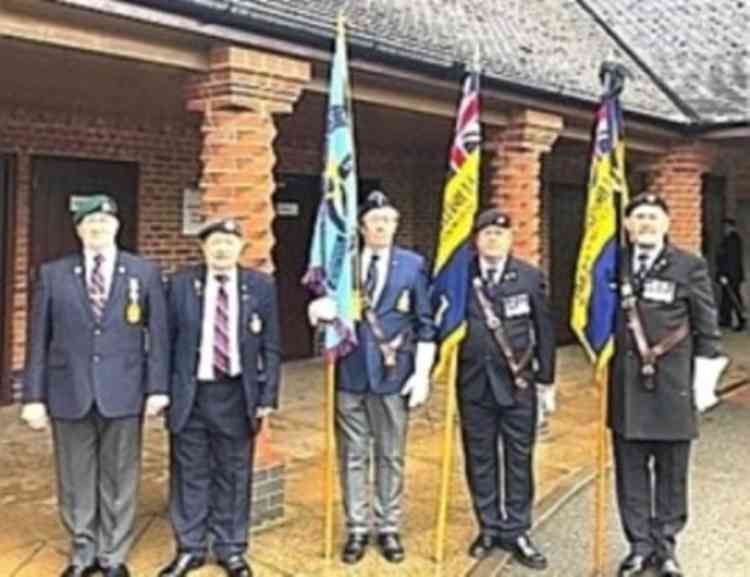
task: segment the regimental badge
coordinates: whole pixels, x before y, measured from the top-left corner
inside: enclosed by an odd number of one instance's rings
[[[129,279],[128,290],[128,299],[125,312],[125,319],[128,324],[135,325],[141,323],[143,315],[140,303],[140,283],[138,277],[132,277]]]
[[[252,313],[248,325],[249,330],[251,334],[258,335],[263,331],[263,321],[257,313]]]
[[[514,269],[503,274],[503,278],[502,276],[503,281],[508,282],[513,282],[517,280],[518,278],[518,273]]]
[[[531,314],[531,309],[529,295],[526,293],[522,293],[503,298],[504,315],[507,319],[525,316]]]
[[[411,297],[409,289],[404,289],[401,293],[397,301],[396,308],[400,312],[404,314],[408,314],[411,310]]]
[[[643,298],[652,301],[665,303],[669,304],[674,302],[676,293],[676,282],[656,279],[649,279],[644,282],[642,293]]]

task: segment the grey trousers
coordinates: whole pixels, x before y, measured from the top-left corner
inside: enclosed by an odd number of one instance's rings
[[[402,514],[401,499],[403,491],[404,459],[408,420],[408,410],[407,399],[398,394],[389,395],[361,394],[338,391],[336,401],[336,426],[340,473],[346,519],[347,531],[352,534],[365,534],[369,532],[369,501],[371,449],[374,453],[374,499],[373,508],[375,529],[378,533],[399,532]]]
[[[142,442],[142,420],[140,416],[110,419],[102,416],[94,409],[83,418],[78,420],[52,420],[52,426],[57,472],[59,506],[63,522],[72,538],[71,564],[87,567],[97,560],[103,568],[125,563],[133,538]]]

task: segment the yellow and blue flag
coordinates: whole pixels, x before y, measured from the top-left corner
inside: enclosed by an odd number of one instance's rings
[[[477,209],[481,144],[481,127],[479,117],[479,72],[470,72],[465,80],[457,117],[454,140],[450,151],[449,164],[450,168],[443,196],[443,207],[438,244],[433,273],[432,297],[440,347],[440,360],[435,372],[438,379],[445,375],[449,359],[465,335],[466,329],[465,319],[468,287],[469,266],[471,258],[470,241],[474,217]]]
[[[622,211],[628,200],[628,190],[625,169],[625,149],[623,115],[617,91],[611,91],[603,97],[596,116],[591,167],[583,235],[575,276],[570,325],[598,370],[606,367],[614,352],[614,326],[616,309],[619,305],[618,290],[618,275]]]
[[[357,194],[357,177],[353,131],[353,118],[351,113],[345,33],[343,20],[339,19],[335,52],[331,68],[329,98],[327,113],[326,156],[323,178],[323,192],[314,229],[307,272],[302,280],[303,284],[319,295],[332,298],[337,304],[337,316],[334,322],[325,324],[324,353],[331,358],[336,358],[349,352],[357,343],[355,326],[360,314],[358,269]]]

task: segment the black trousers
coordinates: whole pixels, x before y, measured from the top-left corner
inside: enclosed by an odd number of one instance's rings
[[[646,556],[656,554],[662,557],[674,555],[677,534],[683,529],[687,521],[687,479],[691,441],[630,441],[614,432],[613,437],[617,500],[621,521],[632,552]]]
[[[241,381],[235,380],[199,384],[193,409],[186,425],[180,432],[171,436],[170,517],[179,551],[205,555],[208,551],[210,535],[214,555],[220,560],[243,553],[247,550],[251,499],[252,478],[255,438],[247,416],[244,392]]]
[[[463,444],[465,456],[467,479],[475,512],[481,532],[509,542],[528,531],[531,526],[531,511],[534,495],[534,485],[532,461],[536,430],[536,397],[529,392],[510,406],[501,406],[496,400],[488,382],[483,396],[476,400],[459,398]]]
[[[721,294],[719,312],[719,318],[721,326],[732,326],[734,316],[736,316],[738,324],[742,324],[745,320],[745,310],[740,288],[742,283],[730,282],[721,285]]]

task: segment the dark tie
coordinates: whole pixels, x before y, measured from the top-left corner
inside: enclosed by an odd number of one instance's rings
[[[228,276],[223,274],[218,274],[215,278],[219,285],[217,293],[214,320],[213,366],[215,379],[220,380],[228,375],[230,370],[229,339],[229,297],[226,285],[228,280]]]
[[[90,302],[94,315],[97,320],[101,320],[103,314],[107,299],[105,282],[102,267],[105,257],[101,254],[96,254],[93,259],[94,266],[90,276],[88,289]]]
[[[644,280],[648,270],[649,252],[641,250],[637,255],[637,270],[635,271],[635,275],[639,282]]]
[[[491,266],[486,268],[485,273],[485,284],[487,293],[491,296],[495,296],[497,289],[497,274],[498,270],[495,266]]]
[[[378,271],[379,253],[372,253],[369,263],[367,271],[364,289],[365,289],[365,294],[369,302],[373,303],[375,293],[378,281]]]

